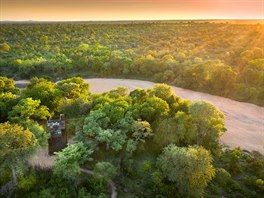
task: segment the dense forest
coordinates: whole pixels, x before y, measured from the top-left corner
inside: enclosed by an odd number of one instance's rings
[[[14,86],[14,80],[0,76],[0,166],[1,173],[0,186],[4,185],[16,175],[16,186],[12,196],[37,198],[56,197],[109,197],[110,191],[109,183],[115,186],[119,197],[160,197],[164,198],[187,197],[262,197],[264,193],[264,156],[257,152],[246,152],[238,148],[233,150],[222,146],[219,142],[219,137],[225,133],[224,120],[224,114],[211,104],[205,101],[192,101],[184,100],[173,93],[171,87],[165,84],[156,84],[152,89],[136,89],[130,92],[124,87],[119,87],[114,90],[100,94],[91,94],[90,85],[79,77],[68,78],[55,83],[47,79],[34,77],[25,89],[19,89]],[[73,142],[61,152],[55,153],[58,157],[53,168],[46,168],[29,166],[27,161],[38,147],[47,145],[49,134],[43,121],[59,113],[65,113],[68,133],[72,136]],[[37,70],[40,65],[35,65]]]
[[[0,74],[15,79],[28,79],[35,76],[42,77],[48,76],[55,80],[78,75],[82,77],[112,77],[139,78],[169,84],[222,96],[263,106],[264,102],[264,24],[242,24],[184,21],[183,22],[167,23],[163,22],[118,24],[112,23],[101,24],[77,23],[9,24],[1,24],[0,39]]]

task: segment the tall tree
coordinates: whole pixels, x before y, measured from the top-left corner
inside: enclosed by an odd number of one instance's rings
[[[160,117],[168,115],[169,110],[169,106],[167,102],[163,100],[162,99],[155,96],[152,97],[148,98],[147,98],[145,102],[140,106],[140,113],[141,117],[143,120],[147,120],[148,122],[152,122],[156,119]]]
[[[69,99],[81,97],[88,97],[90,93],[90,85],[83,80],[82,78],[78,77],[72,77],[74,78],[69,78],[58,82],[57,84],[57,88],[62,91],[62,92],[64,96],[65,97]]]
[[[94,177],[97,179],[105,182],[111,179],[117,175],[117,168],[112,165],[111,163],[107,162],[100,162],[96,163],[94,170]]]
[[[16,95],[12,93],[9,92],[5,93],[0,93],[0,122],[4,122],[7,121],[8,115],[8,113],[12,110],[13,106],[15,106],[17,102],[17,95]]]
[[[153,88],[149,89],[149,95],[151,96],[155,96],[162,99],[163,100],[167,102],[169,98],[173,95],[172,88],[169,86],[165,84],[155,84]]]
[[[197,101],[192,103],[189,107],[190,114],[192,118],[194,124],[196,128],[197,145],[201,145],[208,149],[214,149],[218,147],[219,143],[219,137],[224,134],[226,130],[224,126],[224,114],[214,106],[210,103],[205,101]]]
[[[173,117],[162,119],[155,123],[154,138],[155,146],[156,146],[160,149],[161,149],[170,144],[175,144],[178,146],[185,146],[192,145],[196,143],[196,133],[195,128],[192,123],[191,116],[183,112],[179,111]]]
[[[13,183],[16,184],[16,170],[21,168],[20,167],[25,163],[25,161],[31,152],[37,144],[36,138],[35,137],[28,129],[24,129],[24,128],[16,124],[12,124],[5,122],[7,123],[0,123],[0,159],[1,163],[0,166],[0,170],[4,171],[5,172],[12,169],[13,177]]]
[[[10,121],[27,125],[27,124],[31,123],[33,118],[46,119],[49,117],[51,117],[51,113],[50,115],[49,110],[46,106],[40,105],[40,100],[34,100],[31,98],[26,98],[20,100],[17,105],[14,106],[12,111],[9,112]]]
[[[54,83],[48,80],[47,79],[34,77],[34,78],[31,79],[30,83],[27,84],[28,89],[23,90],[23,96],[26,98],[31,98],[35,100],[39,100],[41,101],[41,105],[47,106],[51,112],[58,110],[58,108],[62,100],[62,96],[61,92],[57,89]]]
[[[178,147],[174,145],[169,145],[171,146],[166,147],[163,152],[159,157],[157,161],[158,166],[164,179],[166,179],[174,184],[181,196],[190,197],[202,197],[205,188],[215,175],[215,170],[212,163],[213,158],[207,150],[202,147]]]
[[[84,146],[85,145],[81,142],[77,142],[79,143],[72,144],[64,149],[60,152],[59,152],[55,154],[59,157],[58,158],[55,162],[55,164],[54,173],[65,178],[70,180],[74,180],[79,173],[80,175],[80,166],[84,165],[87,161],[92,161],[92,158],[90,156],[93,152],[93,150],[91,150]]]
[[[0,93],[5,92],[10,92],[14,93],[14,92],[18,90],[16,89],[14,84],[15,84],[14,80],[3,76],[0,76]]]

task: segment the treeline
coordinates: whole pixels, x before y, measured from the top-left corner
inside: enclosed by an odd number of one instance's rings
[[[0,40],[1,47],[0,68],[0,74],[15,78],[29,78],[35,76],[47,76],[54,78],[69,77],[75,75],[79,75],[83,77],[114,77],[141,78],[159,82],[163,82],[182,87],[231,98],[264,106],[264,53],[263,34],[264,26],[259,24],[230,24],[196,23],[192,22],[184,23],[177,23],[114,24],[39,24],[1,25]]]
[[[12,179],[12,172],[17,174],[18,182],[14,193],[19,197],[109,197],[107,182],[110,178],[115,182],[120,197],[210,197],[214,196],[235,197],[261,197],[264,192],[264,156],[257,152],[248,153],[239,149],[231,150],[222,146],[219,142],[219,138],[226,130],[224,126],[224,114],[210,103],[203,101],[192,102],[181,98],[172,93],[172,88],[165,84],[156,84],[152,89],[135,89],[129,93],[127,88],[121,87],[102,94],[91,94],[89,84],[79,77],[65,79],[56,83],[43,78],[32,78],[27,88],[22,90],[15,88],[13,80],[5,77],[0,77],[0,111],[1,115],[0,130],[0,169],[2,174],[0,178],[0,186]],[[54,169],[44,169],[27,166],[27,160],[37,147],[47,144],[48,133],[40,121],[45,120],[55,114],[64,113],[66,117],[67,130],[73,137],[73,143],[58,154]],[[81,174],[81,167],[93,171],[93,176],[88,176]]]

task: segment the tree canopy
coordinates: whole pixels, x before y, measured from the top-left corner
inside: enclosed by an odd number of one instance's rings
[[[264,45],[257,39],[262,37],[263,25],[259,24],[253,24],[217,23],[209,21],[173,21],[169,22],[122,24],[118,23],[114,24],[71,23],[51,24],[22,24],[18,25],[6,24],[1,27],[0,42],[0,74],[21,79],[46,76],[58,80],[65,78],[77,76],[88,77],[114,77],[118,76],[145,79],[157,82],[171,84],[189,89],[201,91],[234,99],[258,104],[263,106],[263,66],[262,68]],[[76,86],[76,81],[71,85],[62,89],[69,90]]]
[[[36,77],[31,79],[30,83],[27,84],[27,89],[23,90],[23,97],[27,98],[31,98],[34,100],[40,100],[41,103],[40,104],[45,106],[48,107],[50,112],[52,112],[57,111],[62,99],[62,95],[60,91],[59,91],[54,83],[50,81],[43,78],[38,78]]]
[[[0,154],[1,152],[0,158],[12,158],[12,156],[18,155],[23,152],[26,151],[36,145],[36,140],[34,136],[29,130],[25,130],[20,126],[16,124],[13,125],[8,123],[1,123],[0,126],[1,145]]]
[[[205,101],[197,101],[192,103],[189,107],[190,114],[192,117],[197,133],[196,138],[197,136],[197,144],[203,146],[208,149],[213,148],[219,145],[218,140],[219,142],[219,138],[226,130],[224,127],[224,114],[210,103]]]
[[[1,114],[0,133],[0,167],[3,174],[0,178],[0,185],[4,184],[11,180],[11,173],[18,173],[18,184],[15,192],[18,196],[37,197],[55,196],[62,197],[106,197],[108,193],[107,183],[115,187],[122,196],[153,197],[211,197],[211,195],[230,197],[254,197],[263,194],[263,174],[264,160],[262,154],[255,152],[245,152],[238,148],[233,150],[223,147],[219,142],[219,137],[225,132],[224,121],[224,114],[211,104],[205,101],[192,101],[185,100],[174,94],[170,86],[163,84],[158,84],[148,89],[136,89],[130,92],[127,88],[122,87],[100,94],[91,94],[89,90],[89,84],[79,77],[62,80],[56,83],[42,78],[33,78],[26,88],[21,90],[15,89],[7,83],[0,94],[0,110]],[[27,166],[26,160],[38,145],[46,146],[49,135],[41,119],[46,119],[57,113],[65,113],[66,131],[73,136],[73,141],[67,148],[57,153],[54,170],[39,169]],[[163,61],[167,64],[177,61],[171,57],[164,55]],[[76,50],[85,52],[91,50],[90,46],[82,46]],[[159,53],[150,51],[149,62]],[[105,48],[98,46],[98,53],[108,53]],[[114,56],[118,59],[123,56],[121,52],[115,52]],[[89,177],[85,174],[79,174],[83,171],[95,177]],[[12,85],[12,80],[3,78]],[[43,37],[43,42],[50,42]],[[181,53],[178,57],[185,58]]]
[[[31,122],[31,118],[33,117],[41,119],[46,119],[49,117],[51,117],[51,113],[50,115],[49,110],[46,106],[40,105],[41,101],[39,100],[34,100],[31,98],[26,98],[20,100],[17,105],[15,105],[9,113],[10,120],[13,122],[18,123],[23,123],[27,124]]]
[[[164,149],[163,153],[159,157],[157,163],[161,170],[162,176],[170,181],[174,183],[179,192],[182,196],[186,196],[201,197],[203,193],[205,188],[215,175],[215,170],[212,164],[212,157],[210,153],[205,149],[201,147],[187,147],[189,148],[182,147],[178,147],[174,145],[170,145]]]

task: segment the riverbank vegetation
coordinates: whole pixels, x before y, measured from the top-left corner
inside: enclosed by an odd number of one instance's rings
[[[0,187],[12,179],[12,172],[17,178],[14,194],[19,197],[109,197],[110,192],[107,185],[109,180],[115,183],[119,197],[210,197],[214,196],[235,197],[261,197],[264,192],[264,156],[255,151],[250,153],[237,148],[233,150],[225,147],[219,143],[219,137],[225,133],[224,120],[224,114],[211,104],[205,101],[199,101],[193,102],[184,100],[173,93],[171,87],[165,84],[157,84],[149,89],[136,89],[130,92],[124,87],[120,87],[102,94],[90,94],[90,86],[82,78],[76,77],[63,80],[55,84],[51,81],[43,78],[33,78],[24,90],[15,88],[13,80],[5,77],[0,77],[0,110],[1,114],[0,133],[0,166],[1,170]],[[49,136],[42,121],[59,113],[65,113],[67,131],[73,138],[73,143],[62,151],[56,154],[58,157],[53,167],[46,168],[29,166],[27,160],[37,147],[45,145]],[[92,175],[87,175],[82,172],[84,168],[92,171]]]
[[[46,76],[57,79],[79,75],[83,77],[118,77],[142,79],[169,84],[190,89],[209,93],[263,106],[264,96],[264,33],[264,24],[244,24],[204,22],[185,21],[179,22],[125,23],[106,23],[96,24],[82,23],[2,24],[0,35],[0,74],[18,79],[28,79],[35,76],[41,77]]]

